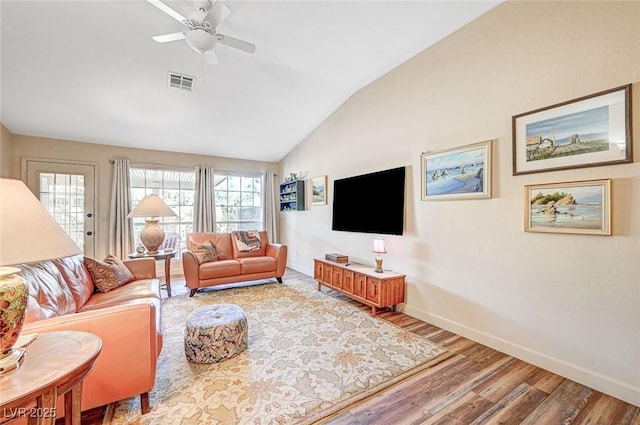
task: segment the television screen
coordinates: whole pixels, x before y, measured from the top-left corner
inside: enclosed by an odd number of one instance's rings
[[[333,211],[332,230],[341,231],[402,235],[404,221],[405,167],[398,168],[335,180],[333,192]]]

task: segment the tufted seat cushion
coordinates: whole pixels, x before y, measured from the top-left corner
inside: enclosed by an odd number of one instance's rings
[[[197,309],[188,316],[186,321],[185,344],[185,354],[188,360],[194,363],[214,363],[229,359],[241,353],[247,348],[248,340],[248,327],[246,315],[239,306],[231,304],[214,304]]]

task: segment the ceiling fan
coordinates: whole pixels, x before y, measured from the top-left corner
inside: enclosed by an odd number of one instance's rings
[[[186,18],[159,0],[148,0],[146,1],[187,27],[185,31],[151,37],[155,42],[162,43],[185,39],[187,43],[195,52],[204,56],[208,62],[213,64],[218,63],[218,58],[214,48],[219,43],[250,53],[255,53],[255,45],[217,32],[216,28],[231,11],[228,7],[215,0],[194,0],[194,11]],[[211,23],[205,19],[210,15]]]

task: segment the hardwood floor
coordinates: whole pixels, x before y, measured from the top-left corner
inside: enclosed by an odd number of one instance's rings
[[[597,425],[640,425],[640,408],[589,388],[402,313],[387,311],[379,314],[381,318],[426,338],[447,348],[454,355],[444,361],[326,419],[322,423],[330,425],[497,425]],[[103,407],[83,413],[82,424],[99,425],[105,412]],[[297,279],[315,286],[317,281],[301,273],[288,269],[284,279]],[[369,307],[323,287],[325,292],[370,312]],[[187,293],[183,280],[172,279],[173,293]]]

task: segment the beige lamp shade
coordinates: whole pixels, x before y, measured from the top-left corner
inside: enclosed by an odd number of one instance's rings
[[[157,195],[153,194],[145,196],[127,216],[127,218],[140,217],[161,217],[176,216],[175,212]]]
[[[387,253],[384,243],[384,239],[380,238],[375,238],[373,242],[373,248],[372,252],[380,254],[383,253]]]
[[[140,217],[148,217],[146,220],[146,225],[140,235],[140,240],[145,247],[148,253],[154,254],[158,252],[158,249],[164,240],[165,234],[163,230],[159,225],[158,217],[176,216],[175,212],[157,195],[151,194],[145,196],[135,208],[128,214],[127,218]]]
[[[0,266],[12,265],[46,260],[65,257],[81,253],[80,249],[61,227],[22,181],[2,178],[0,182]]]
[[[82,253],[80,249],[66,233],[22,181],[2,178],[0,182],[0,373],[15,368],[25,351],[25,348],[13,348],[23,326],[28,300],[29,288],[27,282],[19,275],[20,268],[6,266],[42,261],[65,257]]]

